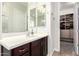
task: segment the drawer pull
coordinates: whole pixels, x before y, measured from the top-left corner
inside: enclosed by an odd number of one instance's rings
[[[19,52],[23,52],[27,49],[21,49],[23,50],[19,50]]]

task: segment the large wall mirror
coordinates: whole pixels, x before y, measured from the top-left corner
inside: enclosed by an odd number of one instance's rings
[[[45,27],[46,25],[46,4],[42,3],[30,3],[16,2],[4,2],[2,5],[2,33],[11,33],[24,32],[28,31],[30,29],[34,28],[35,29],[37,27]]]
[[[2,32],[5,33],[10,33],[19,32],[23,32],[27,31],[28,27],[27,29],[27,3],[20,3],[18,2],[14,3],[16,2],[12,2],[8,3],[10,2],[6,3],[6,2],[2,4]]]

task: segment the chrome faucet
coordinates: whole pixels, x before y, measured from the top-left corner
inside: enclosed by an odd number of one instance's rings
[[[32,28],[30,32],[29,30],[27,35],[30,36],[34,34],[34,32]]]

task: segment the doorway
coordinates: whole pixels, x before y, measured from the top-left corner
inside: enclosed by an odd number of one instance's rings
[[[64,55],[64,56],[67,55],[70,56],[70,55],[74,55],[74,39],[73,39],[73,11],[72,11],[73,7],[69,7],[70,5],[72,6],[73,4],[65,2],[65,3],[63,2],[63,3],[61,3],[61,7],[60,8],[61,8],[61,12],[63,13],[60,15],[60,53],[61,55]],[[72,9],[71,9],[72,8]],[[62,9],[63,9],[63,10]],[[71,10],[71,11],[70,11]],[[63,11],[64,11],[64,12]],[[70,12],[69,12],[70,11]]]
[[[73,14],[68,14],[64,15],[61,15],[60,18],[60,51],[61,53],[66,53],[67,52],[69,54],[73,52]],[[64,51],[65,51],[66,52],[64,52]]]

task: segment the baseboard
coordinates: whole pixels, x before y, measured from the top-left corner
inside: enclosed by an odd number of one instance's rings
[[[60,52],[60,50],[58,49],[54,49],[54,51]]]
[[[54,52],[54,50],[50,52],[46,55],[48,56],[52,56]]]

